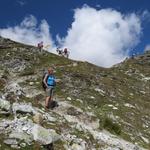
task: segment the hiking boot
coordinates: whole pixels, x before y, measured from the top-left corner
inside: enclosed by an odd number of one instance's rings
[[[57,102],[55,101],[51,101],[50,105],[49,103],[49,108],[51,109],[55,109],[54,108],[59,106]]]

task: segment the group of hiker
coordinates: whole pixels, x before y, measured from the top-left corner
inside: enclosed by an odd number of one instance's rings
[[[67,48],[62,49],[58,48],[57,47],[56,51],[59,56],[62,56],[68,58],[70,53]],[[39,52],[42,52],[43,48],[44,48],[43,41],[42,41],[38,43],[37,46],[39,50]],[[49,45],[48,44],[48,46],[49,46]],[[47,47],[47,46],[46,45],[46,47]]]
[[[37,46],[40,52],[42,52],[43,46],[44,48],[43,41],[42,41],[38,43]]]
[[[57,52],[59,56],[63,56],[67,58],[68,58],[70,53],[67,48],[64,48],[64,50],[59,48],[57,48],[56,51]]]

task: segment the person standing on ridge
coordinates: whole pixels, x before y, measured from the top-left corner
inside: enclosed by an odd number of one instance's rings
[[[40,52],[42,52],[43,46],[43,42],[42,40],[39,44],[38,42],[38,47]]]
[[[48,72],[45,76],[43,80],[44,83],[46,87],[46,93],[45,108],[47,108],[48,109],[51,104],[53,100],[53,92],[56,85],[56,81],[55,77],[53,73],[53,69],[52,68],[48,68]]]
[[[64,55],[67,59],[69,56],[69,52],[67,48],[65,48],[64,51]]]
[[[60,57],[61,55],[62,57],[62,50],[59,48],[57,48],[56,51]]]

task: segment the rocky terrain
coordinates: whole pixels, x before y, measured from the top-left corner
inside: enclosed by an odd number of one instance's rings
[[[0,150],[8,150],[12,149],[29,150],[86,150],[139,150],[150,149],[150,51],[144,54],[127,60],[108,69],[99,67],[89,63],[70,60],[45,51],[39,52],[38,48],[15,42],[1,37],[0,40],[0,136]],[[50,66],[54,68],[55,75],[59,82],[57,84],[54,99],[58,102],[59,106],[53,109],[45,110],[44,103],[45,94],[41,85],[41,80],[45,69]]]

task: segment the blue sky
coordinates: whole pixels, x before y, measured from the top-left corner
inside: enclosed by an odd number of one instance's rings
[[[131,13],[135,13],[141,20],[141,31],[142,31],[139,38],[140,42],[134,47],[134,51],[142,52],[146,46],[150,44],[150,14],[149,16],[150,10],[150,1],[148,0],[1,0],[0,11],[0,27],[1,29],[9,27],[13,27],[19,24],[26,16],[33,15],[37,20],[39,24],[42,19],[46,20],[50,28],[51,38],[52,38],[54,43],[56,43],[56,35],[60,34],[59,35],[61,38],[67,36],[68,29],[71,28],[72,24],[74,20],[74,13],[75,15],[74,9],[79,8],[81,9],[85,4],[92,8],[93,8],[97,10],[111,8],[115,10],[123,15],[127,15]],[[141,17],[145,11],[146,13],[145,17]],[[128,53],[133,53],[133,50]]]

